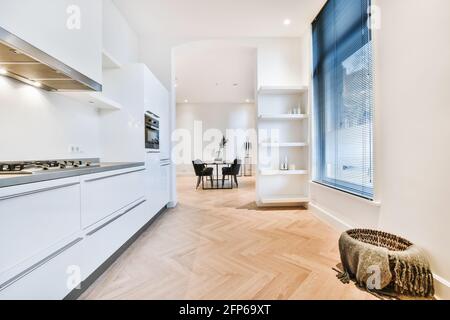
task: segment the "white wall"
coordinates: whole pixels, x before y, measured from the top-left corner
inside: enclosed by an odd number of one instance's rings
[[[256,113],[254,104],[177,104],[176,129],[187,130],[194,139],[194,125],[196,121],[201,121],[202,134],[211,129],[219,129],[224,136],[227,129],[243,129],[241,130],[255,129],[256,125]],[[191,144],[191,156],[188,162],[196,159],[209,160],[204,158],[209,156],[212,161],[213,155],[209,154],[203,154],[207,148],[208,142],[205,141],[202,148],[194,150],[194,143]],[[177,174],[191,174],[193,170],[191,163],[177,165]],[[236,155],[229,152],[228,156],[233,157]]]
[[[111,0],[103,0],[103,51],[112,57],[121,64],[134,63],[139,61],[139,41],[138,37],[115,5]]]
[[[0,77],[0,161],[13,161],[76,158],[99,157],[99,146],[98,115],[95,109],[81,104],[56,93],[50,93],[21,83],[5,77]],[[69,145],[80,146],[82,153],[78,154],[70,154]]]
[[[304,80],[302,72],[302,43],[300,38],[282,38],[278,39],[255,39],[247,42],[256,46],[258,58],[258,87],[263,86],[293,86],[302,85]]]
[[[143,116],[136,119],[133,109],[136,105],[136,98],[133,94],[136,84],[131,89],[126,86],[131,84],[126,79],[117,79],[114,71],[106,71],[103,76],[101,56],[102,48],[102,21],[105,28],[103,42],[110,54],[122,64],[134,63],[139,54],[137,37],[110,0],[95,0],[57,1],[56,6],[54,1],[47,0],[38,2],[25,0],[15,1],[0,1],[1,6],[0,17],[0,25],[13,32],[96,80],[104,78],[104,94],[123,104],[123,120],[126,124],[131,123],[130,135],[134,138],[124,144],[130,147],[139,145],[143,147],[143,138],[138,140],[135,136]],[[102,126],[104,119],[112,117],[111,112],[99,112],[89,105],[85,105],[60,94],[43,91],[4,77],[0,77],[0,147],[0,160],[18,160],[100,157],[110,161],[143,161],[142,153],[123,153],[120,147],[113,153],[114,146],[110,146],[105,138],[116,132],[109,126]],[[65,26],[67,16],[66,11],[68,4],[80,5],[82,22],[80,31],[68,31]],[[82,152],[74,154],[68,151],[71,145],[80,147]],[[102,19],[102,1],[104,5]]]
[[[381,170],[380,188],[381,208],[380,227],[386,230],[402,234],[423,247],[430,256],[434,272],[444,278],[450,281],[450,234],[448,230],[450,223],[450,214],[448,184],[450,180],[450,170],[447,169],[450,163],[450,127],[448,123],[450,116],[450,109],[448,104],[450,100],[450,44],[448,40],[450,27],[450,2],[446,0],[380,0],[376,2],[382,10],[382,27],[376,34],[376,51],[378,83],[377,105],[380,109],[379,120],[382,153],[379,159]]]
[[[0,147],[0,160],[12,161],[44,159],[99,157],[100,150],[98,123],[98,114],[96,110],[65,97],[57,93],[50,93],[4,77],[0,77]],[[54,1],[50,0],[37,1],[29,0],[8,1],[0,0],[0,25],[6,29],[95,80],[101,83],[102,79],[101,44],[102,40],[101,11],[101,0]],[[81,30],[69,30],[66,26],[68,15],[66,11],[67,6],[78,5],[81,11]],[[81,153],[73,154],[68,150],[70,145],[77,146],[81,149]]]
[[[448,184],[450,172],[447,168],[450,162],[450,127],[448,123],[450,112],[448,105],[450,98],[450,42],[446,41],[450,27],[450,2],[446,0],[377,0],[375,4],[381,9],[381,29],[374,32],[376,76],[375,132],[376,198],[382,203],[379,208],[356,198],[316,186],[312,188],[313,203],[318,214],[323,215],[329,213],[328,217],[341,226],[377,228],[404,236],[425,249],[430,258],[433,270],[437,277],[438,294],[442,297],[450,298],[450,280],[450,234],[448,230],[450,223],[450,213],[448,197]]]

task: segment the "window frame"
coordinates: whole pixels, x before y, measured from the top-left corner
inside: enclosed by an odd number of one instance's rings
[[[372,61],[372,105],[371,138],[372,182],[372,187],[368,187],[351,183],[337,178],[331,179],[326,177],[324,173],[326,166],[326,162],[324,157],[326,145],[323,135],[318,132],[323,128],[325,119],[320,121],[313,119],[312,124],[313,149],[322,149],[318,152],[312,152],[312,162],[313,166],[312,183],[329,189],[334,190],[374,203],[379,203],[376,200],[376,159],[375,155],[376,125],[375,109],[376,101],[376,70],[374,44],[374,31],[370,28],[371,22],[371,12],[370,10],[373,0],[368,0],[368,10],[367,14],[368,24],[368,41],[372,46],[372,52],[371,57]],[[312,117],[316,119],[316,116],[324,117],[324,110],[318,111],[316,109],[316,92],[315,74],[316,70],[314,64],[314,35],[313,37],[314,28],[311,27],[311,84],[312,109],[313,107]],[[312,26],[322,13],[326,7],[327,2],[314,20]],[[332,113],[338,113],[335,107]],[[317,157],[317,153],[320,153],[321,157]],[[339,186],[345,186],[343,189]]]

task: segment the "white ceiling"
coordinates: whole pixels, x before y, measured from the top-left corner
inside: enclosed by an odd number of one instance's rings
[[[256,71],[256,49],[248,47],[243,47],[224,43],[212,45],[208,43],[199,42],[182,46],[176,49],[175,54],[176,75],[177,79],[176,95],[178,103],[185,103],[186,98],[189,103],[245,103],[249,99],[253,102],[255,93]]]
[[[146,63],[167,88],[171,88],[171,52],[176,46],[176,76],[178,77],[177,100],[182,103],[185,99],[193,103],[241,103],[254,96],[255,60],[254,49],[239,47],[216,48],[198,45],[195,41],[212,40],[220,42],[225,39],[299,37],[303,35],[326,0],[113,0],[135,32],[139,34],[141,43],[140,57],[142,62]],[[288,18],[292,23],[287,26],[282,22]],[[187,42],[192,44],[179,47]],[[238,83],[237,87],[232,85]]]
[[[135,31],[141,35],[153,35],[158,34],[173,37],[215,38],[226,37],[301,37],[326,0],[114,0],[114,2],[125,16]],[[288,27],[283,24],[284,19],[289,19],[293,22]]]

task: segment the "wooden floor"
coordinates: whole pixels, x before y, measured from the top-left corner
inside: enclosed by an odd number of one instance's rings
[[[253,178],[240,178],[241,186],[239,190],[195,191],[195,178],[182,177],[178,179],[179,203],[177,208],[169,211],[152,225],[108,270],[80,299],[315,299],[374,299],[371,295],[361,291],[352,285],[343,285],[336,278],[332,269],[339,261],[337,244],[339,233],[314,217],[308,210],[294,209],[257,209],[254,203],[255,196]]]

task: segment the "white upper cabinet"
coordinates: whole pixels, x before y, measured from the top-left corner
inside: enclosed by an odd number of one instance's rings
[[[161,99],[162,99],[161,103],[160,118],[161,116],[160,123],[160,143],[161,159],[171,159],[171,140],[170,119],[169,100],[169,96],[168,92],[164,88]]]
[[[96,0],[13,0],[0,0],[0,26],[27,42],[97,82],[102,83],[102,19],[98,19],[102,14],[102,0]]]

